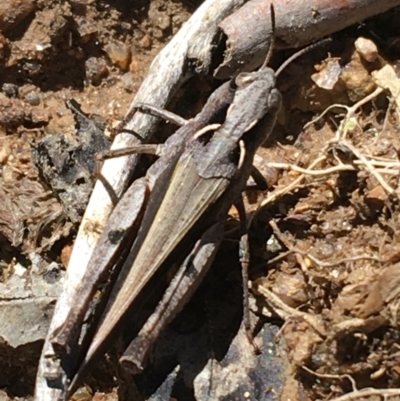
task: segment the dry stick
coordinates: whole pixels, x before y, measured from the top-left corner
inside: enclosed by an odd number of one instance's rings
[[[373,143],[373,145],[376,145],[380,139],[382,135],[386,130],[389,120],[389,116],[391,115],[391,111],[392,109],[394,110],[395,109],[395,105],[396,103],[394,98],[390,98],[389,100],[389,104],[385,114],[385,119],[379,134],[378,134]]]
[[[373,156],[364,154],[364,157],[371,158],[370,163],[375,167],[384,167],[386,168],[391,167],[395,167],[400,168],[400,162],[398,161],[394,161],[391,159],[375,157]],[[360,161],[355,160],[357,161],[352,162],[357,165],[363,163]]]
[[[246,0],[206,0],[168,44],[160,53],[152,63],[147,77],[142,84],[131,105],[131,111],[134,105],[141,103],[149,103],[156,106],[164,107],[179,87],[187,78],[187,66],[188,60],[195,60],[202,68],[200,72],[206,72],[210,67],[212,52],[214,46],[212,42],[216,34],[218,23],[242,4]],[[58,389],[50,388],[42,375],[46,370],[46,360],[45,355],[52,356],[54,352],[48,339],[52,336],[54,330],[62,324],[73,301],[71,295],[75,287],[80,283],[93,250],[113,207],[109,194],[101,182],[97,182],[81,224],[71,257],[62,293],[59,297],[50,327],[43,349],[39,365],[35,391],[35,401],[52,401],[58,399],[62,392]],[[138,160],[136,156],[129,156],[106,161],[101,174],[119,197],[125,188],[131,172]],[[127,123],[125,128],[136,133],[144,139],[149,137],[154,132],[157,122],[155,118],[137,112]],[[134,136],[128,133],[119,133],[115,139],[112,148],[116,149],[137,145],[138,141]],[[129,117],[132,112],[128,111]]]
[[[276,27],[277,39],[276,48],[300,47],[313,42],[355,23],[388,10],[392,7],[400,5],[400,0],[387,0],[383,1],[371,0],[355,0],[343,2],[323,0],[274,0],[273,2],[276,13]],[[265,45],[267,34],[270,30],[270,22],[268,18],[268,14],[264,12],[271,2],[267,0],[251,0],[231,17],[226,18],[220,25],[227,38],[227,50],[224,55],[224,60],[215,73],[216,77],[221,79],[229,77],[251,61],[254,68],[261,63],[265,56]]]
[[[323,374],[315,372],[307,367],[305,366],[301,366],[301,368],[312,375],[317,377],[320,378],[332,379],[337,380],[348,379],[351,383],[353,391],[354,392],[358,391],[355,380],[353,379],[351,375],[347,374],[336,375],[334,374]]]
[[[298,166],[290,164],[284,163],[278,163],[272,162],[265,164],[269,167],[278,169],[291,170],[307,175],[315,176],[328,175],[336,172],[345,171],[354,171],[356,167],[349,165],[340,163],[340,165],[325,169],[321,170],[315,170],[302,168]]]
[[[374,92],[362,99],[351,107],[340,104],[335,104],[330,106],[320,115],[304,126],[305,128],[315,123],[323,117],[330,109],[339,107],[347,110],[347,113],[336,133],[334,140],[328,143],[328,144],[324,151],[334,144],[337,143],[341,143],[345,146],[350,145],[349,149],[352,151],[356,150],[357,154],[353,152],[360,160],[359,163],[364,165],[377,179],[388,193],[393,194],[394,190],[388,185],[380,174],[373,166],[373,162],[369,161],[357,150],[342,137],[346,135],[345,126],[354,115],[357,110],[363,105],[374,99],[384,91],[382,88],[377,88]],[[326,170],[313,170],[314,167],[327,158],[324,154],[313,161],[306,170],[296,166],[290,166],[290,168],[301,173],[297,179],[283,188],[275,190],[260,204],[260,209],[274,202],[281,197],[291,192],[300,186],[306,175],[321,175],[325,171],[330,171],[332,172],[344,170],[350,170],[352,166],[343,164],[339,161],[340,165]],[[274,163],[269,164],[274,166]]]
[[[271,219],[270,223],[269,223],[272,229],[274,234],[286,247],[286,248],[291,249],[293,248],[289,241],[285,237],[281,232],[278,227],[275,221]],[[296,259],[300,266],[303,271],[303,272],[307,272],[308,269],[306,264],[301,254],[295,251],[295,255]]]
[[[365,97],[351,107],[341,104],[334,104],[328,107],[318,116],[314,119],[304,125],[304,129],[314,124],[320,120],[328,111],[334,108],[343,108],[347,111],[346,116],[341,125],[343,125],[353,117],[356,111],[362,106],[372,100],[378,96],[385,90],[379,87],[375,91]]]
[[[364,154],[364,156],[369,158],[373,158],[376,163],[382,162],[389,163],[396,163],[396,167],[398,163],[399,167],[400,166],[400,162],[394,162],[393,159],[389,159],[385,157],[375,156],[367,154]],[[377,165],[379,165],[378,163]]]
[[[298,178],[284,188],[278,190],[274,190],[261,204],[259,209],[260,209],[274,202],[281,197],[289,193],[300,186],[302,181],[305,177],[305,174],[301,174]],[[309,169],[311,169],[323,161],[326,160],[326,156],[321,156],[315,160],[310,164]]]
[[[289,306],[284,302],[274,293],[261,285],[251,287],[253,290],[263,296],[270,307],[281,319],[285,321],[290,318],[298,318],[304,321],[310,325],[321,337],[325,338],[327,334],[322,320],[319,317],[300,311]]]
[[[312,262],[320,267],[332,267],[340,265],[345,263],[358,261],[363,260],[367,260],[374,261],[379,263],[383,263],[383,261],[378,257],[366,255],[362,255],[351,257],[343,258],[336,261],[328,262],[322,261],[309,253],[300,250],[295,248],[292,248],[293,252],[299,253],[302,254],[312,261]]]
[[[366,388],[368,389],[363,389],[349,393],[339,397],[335,398],[330,401],[355,401],[360,399],[364,400],[368,397],[377,396],[384,401],[388,401],[388,397],[400,396],[400,389],[380,389]]]
[[[349,142],[345,139],[341,139],[337,142],[343,145],[351,151],[363,164],[366,168],[377,180],[386,192],[390,194],[391,195],[395,193],[395,190],[388,184],[386,182],[381,175],[374,167],[370,161],[356,148]]]
[[[316,176],[320,176],[329,175],[337,172],[346,171],[355,171],[356,169],[354,166],[347,164],[340,163],[339,165],[324,169],[319,170],[315,170],[303,168],[296,165],[291,164],[287,163],[281,163],[271,162],[266,164],[267,167],[285,170],[290,170],[295,171],[301,173],[305,175]],[[389,168],[392,167],[396,167],[400,168],[400,163],[396,162],[388,163],[372,160],[368,162],[368,165],[374,167],[378,165],[383,166],[387,168],[376,169],[374,168],[375,173],[381,174],[398,175],[400,171]],[[356,165],[366,166],[364,160],[359,160],[354,162],[355,166]]]

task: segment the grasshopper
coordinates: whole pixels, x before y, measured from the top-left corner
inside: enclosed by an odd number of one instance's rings
[[[175,275],[155,311],[148,319],[121,359],[122,363],[134,372],[141,372],[148,351],[162,330],[180,310],[196,289],[210,266],[223,238],[225,221],[232,203],[237,205],[243,229],[242,243],[245,248],[247,243],[245,215],[241,196],[253,168],[252,164],[255,153],[271,133],[281,104],[281,96],[275,85],[276,73],[267,66],[269,56],[258,71],[240,74],[216,90],[198,115],[187,122],[168,113],[167,118],[183,125],[163,146],[147,145],[136,148],[137,152],[158,154],[160,158],[149,169],[146,176],[135,181],[115,208],[90,261],[88,271],[76,295],[77,301],[63,325],[57,329],[51,340],[55,353],[52,358],[58,359],[72,382],[57,384],[57,376],[48,377],[48,382],[66,387],[65,398],[73,393],[98,356],[105,352],[118,330],[126,323],[131,308],[156,275],[171,269]],[[110,267],[117,277],[101,316],[95,327],[94,335],[89,331],[82,341],[81,328],[89,305],[99,284],[106,280]],[[247,302],[247,260],[243,260],[245,304]],[[77,345],[90,342],[82,358],[77,356]],[[164,114],[148,106],[142,106],[141,110]],[[178,268],[171,268],[177,260]]]
[[[234,95],[222,124],[218,126],[212,124],[197,132],[186,141],[181,154],[170,162],[158,179],[158,184],[153,187],[141,225],[131,251],[121,269],[96,332],[80,368],[71,385],[70,391],[74,390],[80,378],[95,357],[102,352],[127,315],[132,304],[152,277],[168,260],[172,254],[183,254],[184,250],[189,250],[178,272],[155,315],[159,316],[162,308],[169,319],[184,305],[180,298],[188,298],[195,288],[188,289],[189,280],[192,287],[197,287],[211,263],[222,240],[224,224],[231,205],[240,201],[241,194],[251,173],[254,154],[272,130],[281,102],[281,95],[275,87],[275,75],[272,69],[263,68],[256,72],[239,74],[234,81]],[[122,359],[124,363],[134,365],[140,371],[142,356],[131,352],[134,348],[140,354],[154,341],[161,326],[167,322],[151,316],[139,335]]]
[[[86,273],[79,288],[76,289],[76,301],[70,310],[65,321],[55,332],[51,339],[55,353],[48,356],[49,366],[61,364],[68,377],[72,376],[78,359],[77,348],[83,348],[89,333],[82,338],[81,330],[89,305],[98,289],[108,278],[110,270],[118,271],[122,261],[127,257],[130,249],[139,231],[143,232],[143,224],[154,212],[149,209],[156,207],[156,199],[163,196],[161,191],[165,191],[172,170],[184,149],[184,144],[194,133],[223,121],[225,114],[233,99],[234,93],[228,81],[215,91],[210,97],[200,113],[194,118],[188,121],[168,113],[161,114],[182,127],[170,137],[163,146],[144,145],[137,149],[138,152],[159,154],[160,158],[148,169],[146,176],[133,182],[116,206],[91,257]],[[49,368],[46,378],[50,386],[61,388],[65,387],[68,383],[60,383],[61,375],[51,373]],[[154,114],[160,114],[150,106],[142,106],[138,109],[150,111]],[[117,150],[112,153],[108,153],[106,157],[118,156],[121,152]]]

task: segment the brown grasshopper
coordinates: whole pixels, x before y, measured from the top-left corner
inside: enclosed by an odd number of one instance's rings
[[[96,356],[102,353],[109,340],[121,325],[133,303],[150,279],[171,259],[171,255],[183,255],[186,249],[186,256],[179,269],[156,314],[152,316],[122,360],[140,370],[144,353],[157,336],[166,319],[159,320],[162,308],[167,321],[171,319],[183,305],[183,301],[191,295],[208,269],[222,240],[224,224],[232,203],[240,203],[241,193],[251,173],[254,154],[272,130],[281,102],[280,94],[275,87],[275,73],[270,68],[263,68],[256,72],[239,74],[234,81],[234,97],[228,108],[224,122],[220,125],[212,124],[193,134],[184,144],[183,153],[171,151],[180,157],[170,161],[158,179],[158,185],[153,187],[140,228],[131,250],[119,274],[96,332],[76,377],[72,383],[70,390],[74,389],[81,375]]]
[[[235,93],[227,82],[215,91],[210,97],[200,113],[194,118],[188,121],[163,111],[162,115],[182,126],[176,133],[169,138],[163,146],[157,145],[144,145],[135,150],[139,152],[160,154],[160,158],[150,167],[145,177],[136,180],[129,188],[116,206],[91,257],[88,268],[81,285],[76,291],[76,301],[70,310],[64,324],[57,329],[51,340],[57,359],[49,355],[49,366],[61,365],[68,377],[73,376],[76,362],[79,358],[77,354],[78,348],[85,349],[82,345],[90,335],[86,335],[82,338],[81,330],[89,305],[99,287],[109,278],[111,268],[116,273],[127,256],[139,230],[143,232],[143,223],[155,212],[150,209],[156,207],[155,201],[159,196],[162,200],[162,191],[166,190],[171,172],[183,151],[185,142],[194,134],[211,125],[223,122],[226,112],[232,101]],[[49,368],[46,378],[50,386],[61,388],[66,387],[68,383],[60,383],[61,375],[53,374]],[[139,108],[157,114],[159,113],[149,106],[143,106]],[[107,154],[106,157],[119,156],[120,150]]]
[[[201,112],[193,119],[186,122],[171,115],[166,117],[184,125],[162,146],[148,145],[137,148],[138,152],[159,154],[160,158],[148,171],[145,177],[135,181],[125,194],[114,210],[90,261],[89,268],[76,297],[76,303],[65,322],[55,333],[51,342],[63,368],[72,379],[65,396],[72,394],[97,357],[103,353],[116,333],[126,321],[132,305],[157,274],[164,272],[178,260],[178,268],[174,270],[175,275],[154,313],[148,319],[121,359],[132,371],[141,371],[147,352],[165,326],[180,310],[196,289],[207,271],[223,238],[224,223],[232,204],[237,204],[243,228],[247,227],[241,198],[241,194],[252,171],[253,156],[272,131],[281,102],[281,96],[275,85],[275,72],[267,67],[268,57],[259,71],[240,74],[230,82],[224,84],[212,94]],[[117,277],[93,337],[87,336],[90,342],[76,373],[77,347],[82,341],[81,328],[89,305],[99,284],[107,279],[110,267]],[[69,383],[57,383],[57,377],[52,376],[47,379],[55,385],[67,387]],[[247,275],[245,270],[244,275],[245,302],[247,303]],[[244,230],[242,243],[246,246],[246,236]],[[143,106],[142,109],[158,112],[147,106]]]

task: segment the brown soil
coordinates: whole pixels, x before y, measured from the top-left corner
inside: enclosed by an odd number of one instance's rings
[[[280,79],[284,103],[274,134],[266,147],[260,150],[256,165],[267,178],[269,191],[247,193],[246,205],[253,218],[251,235],[254,257],[253,287],[258,299],[266,299],[270,309],[279,316],[291,368],[283,392],[295,400],[332,399],[353,390],[352,379],[359,389],[369,387],[379,389],[400,387],[399,325],[400,243],[399,233],[400,107],[391,88],[400,87],[396,76],[389,78],[389,89],[354,110],[349,108],[372,93],[378,87],[372,73],[387,65],[395,65],[399,55],[397,14],[392,11],[369,22],[359,30],[355,27],[336,34],[330,49],[333,58],[321,62],[324,52],[317,51],[302,58],[289,66]],[[135,2],[135,8],[125,1],[91,1],[49,2],[39,0],[33,7],[28,0],[21,2],[0,15],[0,139],[0,241],[0,281],[7,282],[17,261],[29,269],[31,252],[40,253],[45,260],[67,266],[70,249],[92,185],[93,153],[109,146],[107,141],[98,140],[87,164],[75,162],[78,156],[64,161],[77,164],[72,178],[63,173],[62,165],[57,171],[56,160],[67,153],[75,155],[85,148],[78,134],[84,121],[108,132],[122,119],[153,58],[195,9],[197,4],[158,0]],[[379,53],[369,61],[353,46],[360,35],[374,39]],[[319,87],[321,79],[330,78],[332,65],[342,73],[330,90]],[[9,396],[20,395],[12,383],[3,378],[0,383]],[[32,390],[34,365],[27,370],[28,392]],[[87,118],[76,122],[77,108],[71,98],[79,104]],[[82,192],[73,199],[65,195],[71,187]],[[315,118],[334,103],[343,105],[331,109],[319,119]],[[278,54],[272,64],[277,65],[288,55]],[[287,305],[275,304],[276,296]],[[110,394],[104,399],[115,399],[115,393]]]

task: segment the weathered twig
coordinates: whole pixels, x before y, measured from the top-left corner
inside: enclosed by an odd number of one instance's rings
[[[261,285],[251,287],[255,292],[261,294],[265,299],[268,304],[271,308],[281,319],[286,320],[290,318],[296,318],[300,319],[304,321],[312,327],[322,338],[326,337],[326,328],[325,328],[322,320],[317,316],[312,315],[305,312],[300,311],[291,307],[286,304],[274,293]]]
[[[373,0],[356,0],[340,3],[328,0],[273,0],[276,13],[276,48],[285,48],[300,47],[375,15],[386,11],[395,6],[400,5],[400,0],[389,0],[385,1]],[[224,61],[216,71],[215,76],[220,79],[228,78],[240,70],[253,69],[259,66],[265,57],[267,46],[269,41],[270,21],[266,10],[269,6],[270,0],[251,0],[239,10],[224,20],[219,26],[227,37],[227,49]]]
[[[368,389],[363,389],[349,393],[339,397],[333,399],[332,401],[351,401],[373,399],[377,399],[378,396],[380,400],[381,399],[386,400],[390,397],[394,399],[400,395],[400,389],[378,389],[366,388]]]

